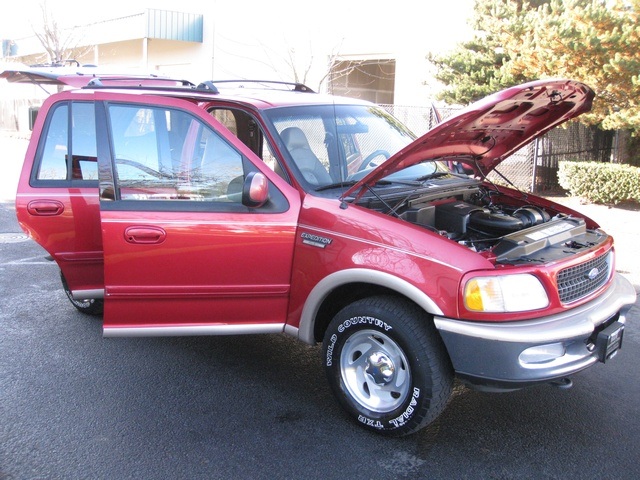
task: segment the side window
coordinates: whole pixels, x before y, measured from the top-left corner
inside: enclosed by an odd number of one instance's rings
[[[117,183],[121,200],[185,200],[240,203],[244,173],[242,156],[217,133],[198,119],[183,111],[167,108],[133,105],[113,105],[109,107]]]
[[[211,115],[228,129],[237,137],[238,135],[238,129],[235,115],[233,110],[225,109],[216,109],[211,111]]]
[[[72,103],[72,116],[71,120],[72,126],[71,153],[72,152],[72,179],[94,180],[98,180],[96,136],[95,121],[95,112],[94,103],[83,102]]]
[[[161,119],[162,112],[157,109],[126,106],[111,106],[109,110],[110,114],[113,139],[112,143],[116,160],[120,181],[141,180],[157,178],[162,180],[161,165],[167,162],[169,157],[169,148],[168,141],[161,144],[160,135],[167,135],[166,127],[159,133],[155,126]],[[162,146],[167,146],[164,152]]]
[[[240,140],[256,154],[270,169],[283,176],[282,170],[277,163],[276,157],[270,144],[265,141],[265,136],[255,119],[250,115],[240,110],[223,108],[217,108],[210,111],[211,115],[228,129]]]
[[[48,123],[43,147],[41,151],[39,164],[36,175],[36,180],[54,180],[58,181],[79,180],[97,180],[97,161],[94,104],[90,102],[71,102],[58,105],[53,112]],[[71,125],[71,140],[69,136],[69,125]]]
[[[47,130],[36,176],[37,180],[67,180],[67,166],[66,161],[68,149],[68,105],[67,103],[56,106],[47,125]]]

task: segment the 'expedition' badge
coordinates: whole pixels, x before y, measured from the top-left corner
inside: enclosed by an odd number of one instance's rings
[[[332,239],[304,232],[301,234],[302,242],[305,244],[313,246],[320,248],[325,248],[332,243]]]

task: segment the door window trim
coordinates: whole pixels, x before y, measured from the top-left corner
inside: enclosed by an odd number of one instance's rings
[[[36,188],[89,188],[98,186],[98,179],[91,179],[73,178],[73,159],[84,158],[98,158],[79,155],[75,155],[73,144],[73,119],[74,105],[83,104],[96,104],[92,101],[61,100],[52,105],[47,114],[40,136],[36,150],[35,157],[30,174],[29,181],[30,186]],[[66,151],[64,155],[64,159],[66,168],[66,178],[39,178],[47,144],[52,127],[54,117],[60,108],[66,108]],[[97,132],[93,132],[96,134],[95,140],[97,145]]]
[[[113,131],[108,112],[109,105],[128,105],[138,108],[158,108],[182,112],[208,128],[240,156],[245,176],[252,171],[261,171],[247,157],[225,138],[224,134],[213,125],[187,109],[161,104],[153,104],[141,102],[99,101],[96,105],[96,121],[98,125],[103,125],[107,126],[98,130],[98,161],[100,180],[99,184],[101,205],[101,209],[115,211],[177,211],[200,212],[268,214],[283,213],[289,209],[289,203],[284,194],[269,179],[269,199],[266,204],[258,208],[250,208],[239,202],[229,202],[201,201],[188,199],[172,200],[143,200],[121,199],[115,174],[114,155],[114,150],[112,142]],[[214,117],[208,116],[211,120],[215,121]]]

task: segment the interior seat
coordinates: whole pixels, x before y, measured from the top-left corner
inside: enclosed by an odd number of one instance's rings
[[[282,131],[281,137],[290,154],[304,177],[306,181],[314,185],[323,185],[332,183],[331,177],[316,155],[312,151],[307,138],[302,130],[297,127],[288,127]]]

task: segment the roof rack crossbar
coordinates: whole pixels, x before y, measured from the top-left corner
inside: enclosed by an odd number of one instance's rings
[[[203,85],[211,85],[213,86],[224,83],[227,84],[233,83],[237,84],[257,84],[266,86],[275,85],[291,87],[294,87],[290,89],[298,92],[315,93],[312,89],[305,85],[301,83],[297,82],[292,82],[268,80],[209,80],[200,84],[199,87]],[[242,85],[239,87],[242,88]]]
[[[131,85],[114,85],[110,82],[126,82],[152,80],[150,81],[157,82],[178,83],[182,86],[192,88],[196,86],[193,83],[187,80],[176,79],[163,77],[159,77],[154,75],[141,75],[139,76],[97,76],[90,81],[84,88],[89,88],[93,89],[98,88],[131,88]],[[143,85],[142,83],[138,86],[147,88],[152,87],[149,85]]]

